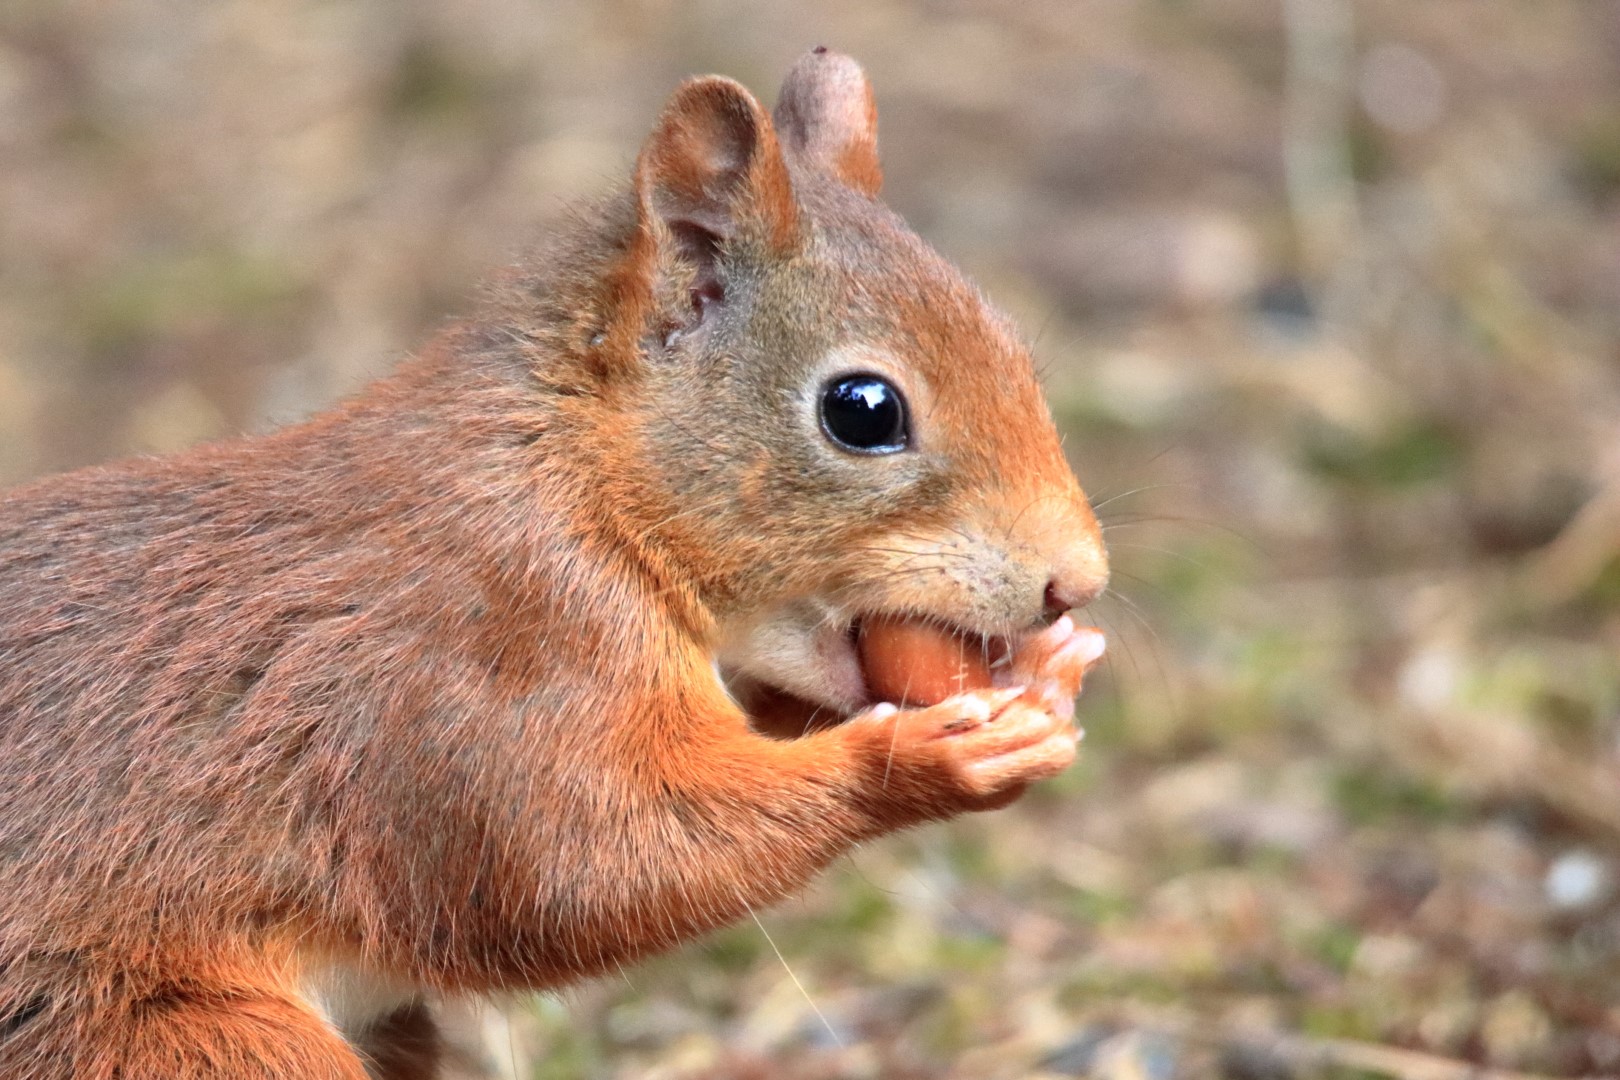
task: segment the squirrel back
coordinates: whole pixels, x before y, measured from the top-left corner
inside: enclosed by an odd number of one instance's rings
[[[854,843],[914,824],[1003,804],[1074,757],[1073,697],[1101,642],[1059,614],[1102,590],[1107,565],[1095,519],[1063,456],[1025,348],[977,292],[879,203],[873,96],[853,60],[818,49],[792,69],[773,118],[739,84],[711,76],[679,89],[640,154],[632,184],[491,285],[476,311],[394,372],[328,413],[280,431],[44,479],[0,497],[0,1077],[336,1077],[432,1075],[435,1048],[421,1003],[435,995],[559,986],[688,939],[788,894]],[[987,685],[915,709],[877,700],[861,634],[882,618],[906,618],[1011,657]],[[352,1009],[335,985],[369,986]]]

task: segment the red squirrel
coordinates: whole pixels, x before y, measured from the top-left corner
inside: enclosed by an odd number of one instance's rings
[[[1064,456],[1024,344],[978,292],[880,203],[873,94],[856,62],[819,48],[791,69],[773,114],[731,79],[700,77],[677,89],[637,158],[632,181],[492,284],[472,315],[349,401],[294,427],[39,480],[0,497],[0,1078],[347,1080],[435,1076],[438,1045],[426,1002],[438,995],[555,988],[685,941],[786,896],[855,844],[901,828],[1006,804],[1075,756],[1074,698],[1102,640],[1066,615],[1103,591],[1108,567],[1097,521]],[[860,628],[898,618],[1001,654],[989,682],[916,708],[875,699]]]

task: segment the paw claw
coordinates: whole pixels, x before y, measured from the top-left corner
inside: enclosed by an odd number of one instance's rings
[[[989,721],[993,713],[990,703],[980,696],[964,696],[957,706],[960,715],[959,720],[951,721],[962,726],[971,725],[975,726]]]
[[[1071,637],[1061,646],[1053,657],[1053,661],[1077,662],[1083,666],[1089,666],[1100,660],[1106,650],[1106,639],[1100,632],[1088,627],[1075,631]]]

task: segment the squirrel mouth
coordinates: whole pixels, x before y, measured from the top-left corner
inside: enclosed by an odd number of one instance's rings
[[[762,735],[783,739],[797,738],[837,725],[874,703],[857,650],[858,620],[841,626],[821,622],[812,627],[794,624],[791,632],[782,634],[779,623],[752,635],[747,647],[719,668],[730,695],[745,712],[751,728]]]
[[[962,691],[989,687],[1010,660],[1011,648],[1007,638],[978,634],[932,616],[886,612],[859,615],[841,628],[823,625],[813,636],[795,636],[783,647],[750,649],[745,663],[722,666],[722,676],[732,697],[744,710],[754,731],[774,738],[798,738],[842,723],[854,714],[882,701],[908,707],[926,707]]]

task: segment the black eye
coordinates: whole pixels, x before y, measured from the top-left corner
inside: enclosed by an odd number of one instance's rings
[[[837,378],[829,384],[821,400],[821,422],[826,434],[843,448],[864,453],[894,453],[905,449],[909,439],[905,402],[898,389],[884,379],[871,375],[854,375]]]

